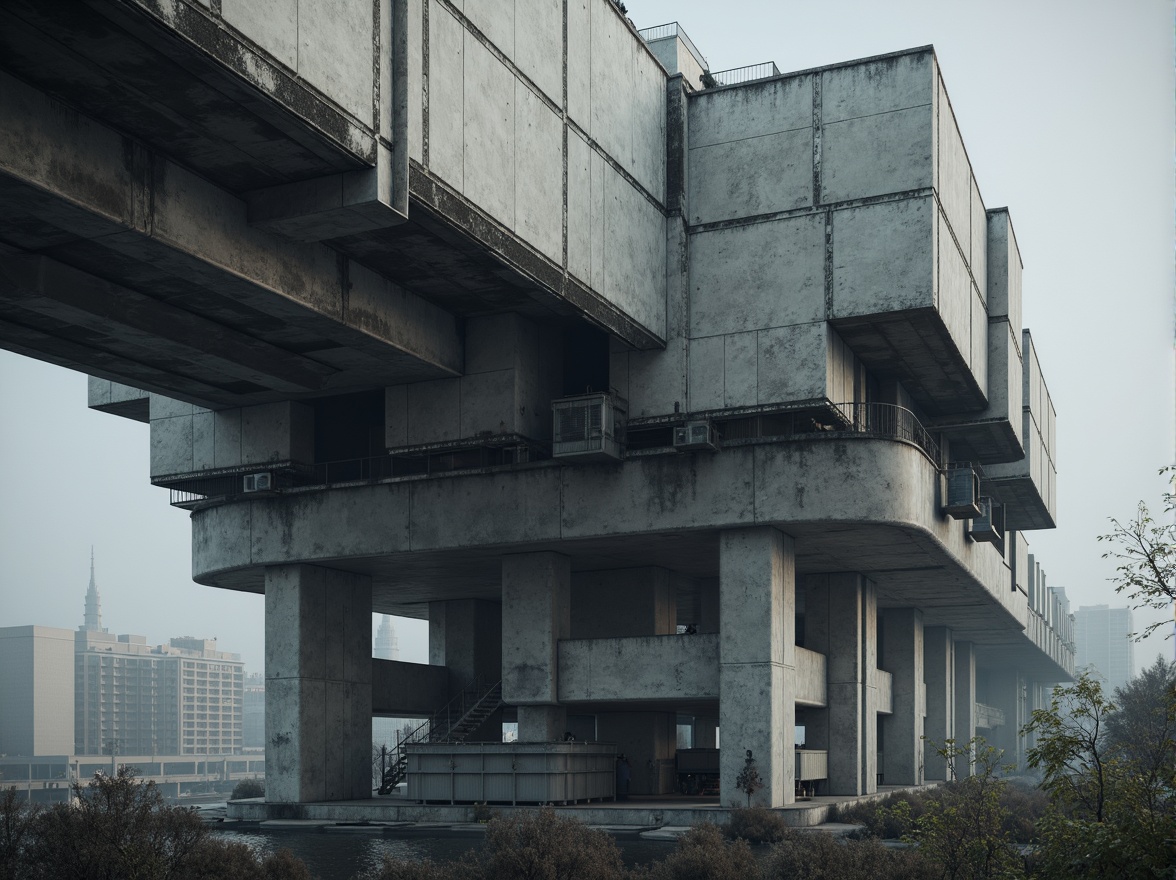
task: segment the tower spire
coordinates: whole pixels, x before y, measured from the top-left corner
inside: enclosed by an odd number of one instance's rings
[[[92,544],[91,551],[91,564],[90,579],[85,601],[85,611],[83,631],[92,632],[101,632],[100,598],[96,584],[94,549]]]

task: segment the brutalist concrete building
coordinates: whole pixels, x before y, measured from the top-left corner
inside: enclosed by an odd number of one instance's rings
[[[0,345],[91,373],[91,406],[151,424],[151,479],[192,511],[194,579],[210,587],[265,592],[267,798],[298,804],[369,796],[371,715],[424,717],[457,700],[464,710],[437,727],[408,759],[410,795],[432,748],[490,753],[500,718],[517,720],[519,743],[494,746],[503,775],[535,753],[583,756],[612,780],[608,743],[629,756],[635,794],[675,786],[675,721],[693,718],[695,747],[719,744],[720,799],[730,802],[748,751],[766,785],[754,797],[768,806],[790,803],[800,782],[843,796],[946,775],[924,738],[966,740],[979,728],[1016,758],[1029,693],[1072,672],[1072,648],[1029,602],[1028,532],[1055,525],[1054,413],[1029,332],[1021,326],[1021,259],[1008,210],[983,204],[931,46],[784,75],[770,65],[716,74],[676,25],[637,31],[609,0],[390,0],[265,4],[80,0],[63,11],[17,0],[0,9]],[[429,619],[431,664],[372,660],[372,611]]]

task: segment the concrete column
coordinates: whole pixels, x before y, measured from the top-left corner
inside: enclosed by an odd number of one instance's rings
[[[752,803],[772,807],[794,802],[795,638],[795,568],[793,539],[768,526],[722,532],[720,539],[720,724],[722,745],[720,759],[721,803],[746,804],[746,796],[735,787],[735,779],[743,768],[746,751],[751,750],[764,787],[751,797]]]
[[[570,559],[557,553],[544,552],[506,556],[502,563],[502,673],[504,703],[518,707],[518,737],[520,742],[553,742],[562,740],[566,725],[566,710],[558,704],[558,641],[570,636]]]
[[[1020,732],[1025,720],[1025,684],[1018,670],[1011,668],[988,670],[988,692],[982,702],[987,702],[1004,712],[1004,723],[992,730],[988,743],[1003,751],[1000,764],[1012,764],[1019,768],[1024,765],[1023,742]]]
[[[877,608],[875,586],[858,574],[841,573],[812,576],[806,579],[805,628],[805,647],[826,655],[827,707],[822,710],[807,710],[806,741],[807,748],[828,750],[827,794],[856,796],[877,791],[877,692],[873,674],[877,666]]]
[[[371,797],[371,733],[372,703],[371,584],[367,577],[314,566],[288,565],[265,568],[266,792],[267,802],[300,803]]]
[[[955,641],[954,646],[954,710],[955,736],[957,744],[961,746],[967,745],[976,735],[976,672],[974,643],[967,641]],[[958,761],[955,768],[956,776],[961,778],[972,774],[970,763],[965,761]]]
[[[596,717],[597,735],[600,741],[616,743],[619,754],[625,754],[631,765],[630,793],[635,794],[663,794],[675,791],[676,784],[674,761],[676,742],[676,714],[661,712],[627,712],[623,713],[598,713]]]
[[[950,628],[944,627],[926,627],[924,631],[924,670],[926,691],[925,748],[925,778],[929,780],[947,780],[949,776],[947,762],[936,750],[945,748],[947,739],[954,739],[954,645]]]
[[[492,685],[502,674],[502,636],[501,603],[486,600],[466,599],[433,602],[429,603],[429,664],[448,668],[448,691],[437,695],[436,709],[443,707],[464,689],[469,688],[480,678],[483,686]],[[468,734],[467,741],[478,742],[501,740],[501,712],[492,714],[478,730]]]
[[[721,628],[720,613],[720,594],[718,582],[709,579],[700,582],[699,589],[701,612],[701,617],[697,624],[699,632],[719,632]]]
[[[925,707],[924,685],[922,612],[917,609],[886,609],[881,615],[883,628],[881,666],[892,675],[892,714],[883,719],[883,776],[886,784],[917,785],[923,782],[924,774],[923,751],[923,719]]]

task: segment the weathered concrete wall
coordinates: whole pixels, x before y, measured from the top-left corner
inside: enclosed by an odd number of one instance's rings
[[[658,700],[670,702],[689,699],[719,699],[719,636],[714,633],[700,633],[695,635],[676,635],[562,640],[559,645],[559,699],[563,702]]]
[[[573,3],[566,12],[553,0],[526,4],[465,4],[430,0],[423,11],[410,7],[409,94],[422,96],[420,104],[410,100],[410,155],[428,176],[539,256],[534,272],[566,268],[592,296],[603,298],[655,337],[664,339],[665,289],[659,282],[665,272],[665,72],[613,4],[603,0]],[[428,88],[413,89],[427,69]]]
[[[314,462],[314,432],[312,411],[305,405],[291,401],[214,411],[153,394],[151,398],[151,453],[150,472],[153,479],[202,471],[286,462],[308,464]]]
[[[137,388],[94,376],[88,376],[88,408],[144,422],[150,422],[150,394]]]
[[[557,337],[516,314],[470,318],[466,323],[464,369],[463,376],[387,387],[385,394],[386,444],[389,450],[462,440],[481,442],[502,435],[514,435],[542,443],[551,440],[551,401],[560,396],[561,352]]]

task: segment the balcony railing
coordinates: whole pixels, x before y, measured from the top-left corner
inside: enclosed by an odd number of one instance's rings
[[[711,75],[716,85],[725,86],[736,85],[761,79],[779,76],[780,72],[777,66],[773,61],[756,64],[712,73]]]
[[[639,34],[647,43],[666,38],[676,36],[685,44],[702,66],[706,67],[706,59],[679,24],[677,21],[639,30]]]
[[[999,708],[977,702],[975,705],[976,714],[975,727],[991,730],[1005,724],[1005,714],[1003,710]]]

